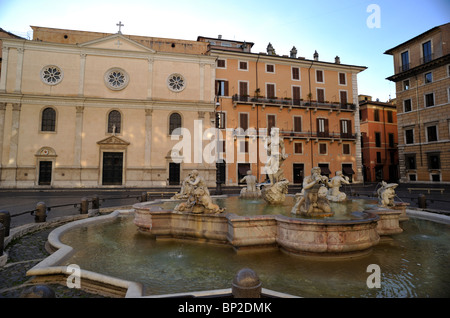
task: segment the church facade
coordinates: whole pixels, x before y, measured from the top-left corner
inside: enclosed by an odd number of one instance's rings
[[[106,34],[34,27],[34,40],[3,38],[0,92],[0,188],[90,187],[139,187],[177,185],[191,169],[197,169],[210,185],[215,183],[215,164],[199,160],[185,160],[181,163],[180,158],[195,158],[194,148],[184,148],[174,156],[173,149],[183,139],[178,128],[185,128],[191,132],[208,129],[214,120],[214,105],[215,57],[205,54],[208,44],[195,41],[188,41],[126,36],[121,34]]]

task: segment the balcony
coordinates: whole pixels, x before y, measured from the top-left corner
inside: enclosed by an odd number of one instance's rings
[[[302,132],[284,131],[280,131],[280,135],[284,138],[299,139],[313,139],[330,140],[335,141],[333,140],[341,141],[345,140],[346,141],[356,141],[356,134],[329,132],[306,131]]]
[[[260,104],[268,106],[272,106],[281,107],[287,106],[290,108],[310,108],[310,107],[323,109],[336,110],[346,110],[355,111],[356,109],[355,104],[350,103],[328,102],[306,101],[301,100],[303,99],[298,99],[284,98],[284,99],[273,97],[274,98],[269,98],[258,96],[238,95],[236,94],[232,96],[232,100],[235,105],[238,103],[253,104]]]

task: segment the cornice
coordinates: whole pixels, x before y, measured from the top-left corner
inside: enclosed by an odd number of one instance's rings
[[[34,41],[18,39],[4,38],[0,38],[3,43],[3,48],[28,49],[38,51],[83,55],[90,55],[114,57],[149,59],[155,61],[172,61],[198,63],[201,62],[210,65],[215,65],[215,57],[209,55],[163,52],[159,52],[148,49],[145,51],[137,51],[120,49],[98,48],[86,46],[92,44],[101,43],[101,39],[80,44],[68,44],[48,42]],[[119,39],[135,42],[122,36]],[[115,37],[110,36],[105,40],[109,40]],[[138,43],[134,43],[132,44],[143,46]]]
[[[86,108],[92,107],[130,109],[165,109],[163,110],[172,109],[199,111],[214,111],[215,106],[213,102],[192,101],[160,100],[119,99],[103,98],[77,97],[63,96],[30,95],[16,94],[0,93],[0,103],[22,104],[41,105],[66,106],[71,107],[77,107],[82,106]]]

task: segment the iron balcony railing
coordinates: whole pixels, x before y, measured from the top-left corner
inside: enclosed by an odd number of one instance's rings
[[[334,109],[338,110],[342,109],[349,110],[356,110],[355,104],[350,103],[330,102],[326,101],[320,102],[313,100],[309,101],[304,101],[303,99],[279,98],[274,97],[270,98],[257,96],[239,95],[236,94],[232,96],[232,101],[235,102],[254,104],[256,103],[259,104],[272,105],[281,106],[304,107],[313,107]]]
[[[321,138],[330,139],[338,139],[355,140],[356,138],[356,134],[344,133],[334,132],[330,132],[306,131],[302,132],[286,131],[280,131],[280,135],[284,137],[285,138],[306,138],[323,139]]]

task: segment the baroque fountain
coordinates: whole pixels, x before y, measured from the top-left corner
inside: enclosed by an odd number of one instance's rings
[[[411,265],[418,255],[404,256],[401,246],[428,239],[431,235],[400,239],[398,245],[392,236],[402,237],[403,227],[409,228],[406,213],[407,204],[394,202],[396,184],[382,182],[378,192],[378,203],[353,207],[341,213],[341,208],[352,202],[339,188],[348,181],[339,170],[331,180],[321,175],[320,167],[312,168],[310,176],[305,177],[302,192],[292,196],[287,195],[288,182],[283,175],[282,163],[286,157],[283,145],[279,143],[279,152],[273,150],[265,168],[270,181],[261,189],[250,170],[242,180],[247,183],[238,197],[212,197],[199,171],[193,170],[182,183],[181,191],[168,200],[159,200],[134,204],[130,210],[117,210],[109,214],[67,224],[53,231],[49,237],[48,246],[56,252],[30,270],[28,276],[69,275],[67,268],[73,263],[90,268],[96,263],[96,270],[82,270],[82,279],[104,289],[126,290],[126,297],[137,297],[166,294],[183,291],[216,289],[224,284],[221,276],[242,267],[256,267],[274,289],[293,295],[315,297],[327,294],[334,280],[347,283],[358,278],[354,285],[359,285],[368,264],[393,262],[400,268]],[[400,270],[399,279],[386,278],[382,297],[396,297],[405,295],[395,290],[399,281],[406,279]],[[358,287],[356,291],[332,294],[338,296],[375,297],[377,293]],[[150,292],[145,292],[141,280],[152,286]],[[253,215],[247,213],[256,202],[258,207]],[[233,200],[240,204],[238,208],[227,206]],[[109,257],[96,256],[103,250]],[[386,251],[386,247],[377,247],[393,245],[392,251]],[[404,259],[410,264],[397,265]],[[271,212],[263,213],[266,207],[271,208]],[[128,277],[134,278],[126,280],[113,277]],[[415,294],[407,288],[406,295]],[[207,280],[196,288],[197,282]],[[135,268],[139,263],[144,268]],[[355,270],[363,266],[364,270]]]
[[[266,215],[244,216],[235,211],[226,211],[213,202],[203,179],[196,170],[192,171],[184,181],[180,192],[171,199],[182,201],[172,209],[150,202],[141,203],[134,205],[135,213],[134,223],[142,233],[146,233],[155,238],[179,238],[226,244],[232,246],[235,251],[277,248],[292,254],[333,257],[352,257],[370,252],[371,248],[380,242],[380,236],[397,234],[402,232],[399,222],[402,210],[392,210],[393,201],[385,198],[392,194],[393,188],[380,190],[380,206],[369,211],[353,211],[344,219],[333,219],[334,212],[329,202],[342,202],[346,200],[346,194],[339,191],[341,184],[349,183],[339,170],[331,180],[321,174],[320,167],[313,167],[311,174],[304,179],[302,192],[296,196],[297,200],[292,208],[292,216],[280,215]],[[256,185],[256,179],[249,170],[243,180],[247,185],[241,192],[240,197],[244,199],[253,198],[261,198],[269,205],[278,205],[285,202],[289,182],[284,178],[282,166],[286,156],[282,139],[272,138],[273,142],[268,148],[268,159],[265,169],[270,181],[269,185],[260,190]]]

